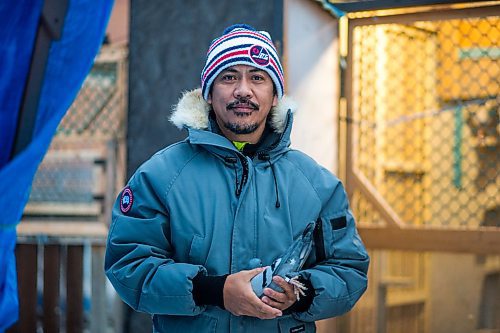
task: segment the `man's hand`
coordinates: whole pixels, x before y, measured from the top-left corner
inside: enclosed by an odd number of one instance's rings
[[[272,307],[279,310],[283,311],[287,309],[291,306],[296,302],[297,298],[294,292],[294,286],[286,282],[281,276],[276,276],[272,278],[274,282],[283,289],[283,292],[278,292],[270,288],[264,288],[264,296],[262,297],[262,301]]]
[[[228,276],[224,285],[223,294],[224,306],[226,310],[237,316],[245,315],[255,317],[262,319],[273,319],[282,315],[281,311],[266,304],[256,296],[252,289],[250,281],[253,277],[261,272],[266,268],[257,268],[252,270],[245,270]]]

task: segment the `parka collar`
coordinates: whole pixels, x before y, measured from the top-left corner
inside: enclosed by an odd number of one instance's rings
[[[180,129],[187,128],[202,130],[209,130],[210,123],[209,120],[209,113],[212,107],[202,98],[201,89],[196,89],[184,93],[176,106],[174,106],[172,114],[169,120]],[[276,133],[280,134],[285,132],[289,109],[293,114],[297,108],[295,104],[288,96],[284,96],[279,101],[277,106],[271,109],[269,122],[272,128]]]
[[[189,135],[189,141],[194,144],[200,144],[209,145],[214,147],[238,151],[228,139],[214,131],[213,123],[210,119],[211,106],[202,98],[201,89],[195,89],[184,93],[175,107],[169,120],[180,129],[187,128]],[[279,137],[279,142],[276,141],[271,150],[266,151],[275,156],[279,152],[286,148],[290,145],[290,137],[291,127],[293,120],[293,113],[296,109],[295,103],[289,98],[284,96],[279,102],[277,106],[272,108],[268,120],[268,125],[272,129],[274,136]]]

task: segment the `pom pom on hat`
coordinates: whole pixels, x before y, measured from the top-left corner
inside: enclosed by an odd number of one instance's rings
[[[229,33],[235,29],[239,28],[254,31],[256,31],[256,29],[249,25],[245,24],[235,24],[225,28],[224,32],[223,30],[223,35],[225,35]]]
[[[207,100],[214,80],[223,70],[229,67],[241,64],[248,65],[261,69],[267,72],[273,81],[277,94],[278,98],[282,98],[284,91],[284,81],[283,70],[275,47],[272,41],[270,34],[265,31],[258,31],[246,24],[236,24],[226,28],[221,36],[213,40],[208,50],[206,62],[201,74],[201,82],[203,99]]]

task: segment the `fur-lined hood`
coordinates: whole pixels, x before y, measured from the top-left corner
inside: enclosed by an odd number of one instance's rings
[[[209,123],[209,114],[211,107],[202,97],[201,89],[195,89],[195,90],[184,92],[178,103],[174,108],[169,120],[180,129],[185,127],[202,130],[204,129],[208,129]],[[289,109],[293,114],[296,110],[296,105],[288,96],[284,96],[279,101],[277,106],[272,108],[270,115],[270,123],[276,133],[282,133],[285,129],[286,120],[288,111]]]

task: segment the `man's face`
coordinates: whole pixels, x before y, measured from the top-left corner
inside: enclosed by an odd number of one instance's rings
[[[274,87],[273,82],[268,73],[260,69],[246,65],[236,65],[226,69],[219,74],[214,81],[211,92],[208,98],[208,103],[211,104],[216,115],[217,122],[225,136],[232,140],[239,141],[247,141],[255,143],[260,137],[265,127],[266,119],[272,107],[277,105],[278,100],[274,92]]]

